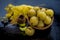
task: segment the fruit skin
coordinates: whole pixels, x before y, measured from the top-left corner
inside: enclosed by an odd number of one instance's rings
[[[44,8],[42,8],[41,11],[46,12],[46,9]]]
[[[23,14],[26,15],[27,15],[27,14],[30,9],[26,6],[23,8]]]
[[[10,17],[12,13],[11,12],[6,14],[6,18],[9,18]]]
[[[23,27],[18,28],[22,31],[25,31],[27,27],[25,27],[21,28]]]
[[[35,32],[35,31],[32,27],[28,27],[25,31],[25,34],[29,36],[33,36]]]
[[[7,8],[6,6],[5,9],[7,12],[11,12],[11,8],[15,6],[11,4],[8,4]]]
[[[38,18],[35,16],[34,16],[30,18],[30,22],[32,26],[36,26],[38,23]]]
[[[40,20],[38,26],[36,27],[41,28],[45,27],[44,26],[44,24],[42,20]]]
[[[7,11],[6,18],[9,18],[12,14],[13,12],[11,8],[15,6],[11,4],[8,4],[7,8],[6,6],[5,9]]]
[[[49,24],[51,23],[51,18],[48,16],[46,16],[46,20],[45,18],[44,23],[48,25]]]
[[[45,20],[46,16],[46,13],[42,11],[39,11],[38,9],[37,14],[37,18],[38,16],[41,20]]]
[[[53,17],[54,13],[55,12],[51,9],[47,9],[46,14],[51,17]]]
[[[40,7],[36,6],[35,5],[34,10],[38,11],[36,10],[40,10]]]
[[[31,17],[36,15],[36,13],[34,9],[30,9],[28,13],[28,16]]]

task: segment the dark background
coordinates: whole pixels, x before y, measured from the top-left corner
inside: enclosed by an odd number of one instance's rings
[[[9,3],[13,3],[11,4],[15,5],[26,4],[31,5],[35,6],[33,5],[37,6],[35,5],[40,6],[42,5],[40,4],[46,4],[43,6],[42,7],[52,8],[55,12],[54,19],[54,24],[53,22],[51,33],[50,33],[52,38],[54,39],[52,40],[60,40],[60,0],[0,0],[0,16],[5,16],[6,12],[4,9]]]

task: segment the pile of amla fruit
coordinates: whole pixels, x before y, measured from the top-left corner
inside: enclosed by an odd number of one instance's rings
[[[14,25],[15,24],[17,24],[20,30],[20,31],[25,32],[23,33],[29,36],[33,36],[35,32],[34,26],[35,27],[40,29],[41,28],[47,27],[46,26],[50,24],[51,24],[53,16],[54,16],[54,11],[52,9],[44,8],[38,6],[24,5],[25,4],[21,5],[15,5],[17,6],[10,4],[4,9],[8,12],[7,13],[5,17],[10,20],[11,20],[10,23]]]

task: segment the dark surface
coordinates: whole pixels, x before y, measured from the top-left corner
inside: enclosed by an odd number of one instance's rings
[[[25,4],[32,5],[36,5],[40,6],[40,4],[47,4],[45,6],[41,6],[43,7],[52,8],[55,12],[54,18],[54,22],[52,26],[50,27],[52,28],[50,34],[50,35],[52,39],[50,40],[60,40],[60,0],[0,0],[0,16],[4,16],[6,13],[7,12],[3,9],[10,3],[11,3],[15,5]],[[3,36],[7,39],[9,38],[4,36],[8,35],[9,37],[10,37],[18,40],[18,38],[23,38],[21,37],[16,37],[17,35],[13,37],[12,35],[9,36],[10,35],[5,33],[6,35]],[[0,34],[4,33],[3,32],[4,31],[0,31],[1,33]],[[1,28],[0,30],[2,30]],[[2,36],[1,34],[0,36]],[[43,34],[43,36],[44,36],[44,35]],[[4,38],[3,37],[3,39],[4,39]]]
[[[50,40],[50,39],[53,39],[51,38],[50,33],[51,32],[51,27],[43,31],[42,30],[38,30],[36,29],[36,31],[35,34],[33,36],[27,36],[27,35],[26,36],[20,35],[20,32],[18,31],[18,33],[17,33],[17,29],[15,29],[17,27],[13,28],[13,30],[11,28],[8,28],[8,30],[7,31],[5,31],[6,30],[5,28],[3,29],[3,28],[1,28],[0,36],[1,36],[1,38],[4,38],[4,39],[15,39],[15,40],[20,39],[20,40],[34,40],[37,39],[37,40],[43,39],[43,40]],[[9,29],[11,29],[10,31]],[[5,29],[5,30],[4,29]],[[14,29],[15,29],[15,30]],[[19,34],[18,34],[19,33]],[[3,40],[3,39],[2,40]]]
[[[59,15],[55,15],[55,19],[53,25],[51,26],[52,27],[43,31],[36,30],[36,31],[35,35],[31,37],[26,36],[22,37],[24,36],[18,34],[19,31],[15,28],[17,27],[13,27],[12,30],[10,26],[7,30],[7,26],[6,29],[2,27],[0,27],[1,28],[0,31],[1,29],[0,34],[1,38],[10,39],[17,39],[15,40],[20,39],[22,39],[20,40],[25,39],[23,40],[28,39],[26,40],[30,39],[28,40],[32,39],[30,40],[35,39],[39,39],[43,38],[45,40],[45,39],[49,40],[47,39],[52,40],[60,40],[59,35],[60,35],[59,31],[60,32],[59,26],[60,26],[59,24],[60,20],[59,22],[60,19],[58,19],[59,17]],[[4,30],[3,31],[3,29],[4,29]]]

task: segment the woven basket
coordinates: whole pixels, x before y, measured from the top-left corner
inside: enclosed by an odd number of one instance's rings
[[[33,26],[34,29],[43,30],[48,29],[50,26],[51,28],[51,26],[53,22],[54,18],[53,16],[51,23],[48,25],[42,28],[34,27]],[[30,23],[30,22],[29,21],[29,23]]]

